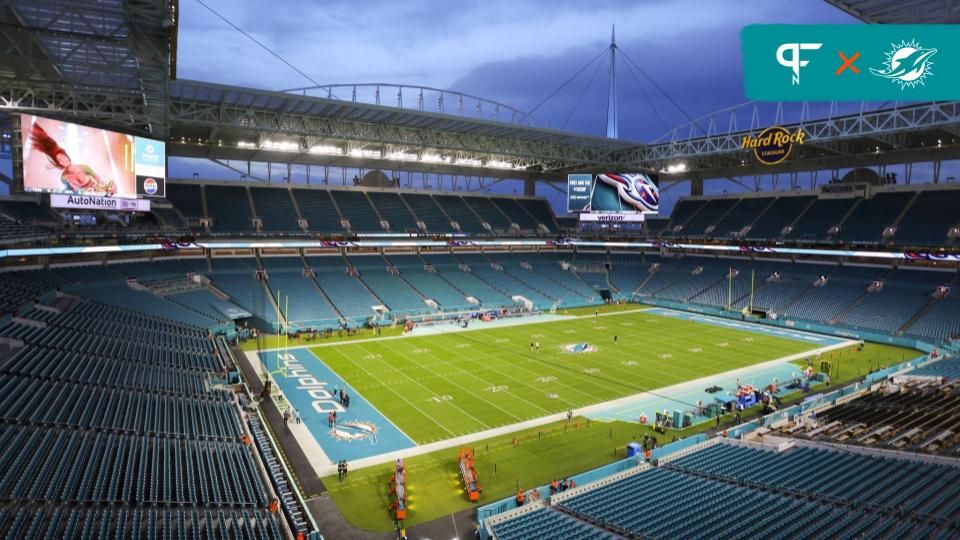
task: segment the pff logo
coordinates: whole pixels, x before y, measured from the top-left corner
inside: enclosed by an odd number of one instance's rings
[[[792,80],[792,85],[799,85],[801,68],[806,67],[810,61],[801,59],[801,51],[810,50],[818,50],[822,47],[823,43],[784,43],[779,46],[776,52],[776,59],[780,65],[791,69],[793,73]],[[789,58],[786,56],[789,52]]]
[[[881,69],[870,68],[870,72],[876,76],[888,79],[895,84],[899,84],[901,91],[908,87],[912,88],[924,84],[926,78],[933,75],[931,57],[939,51],[935,48],[924,49],[915,39],[909,42],[903,41],[898,44],[891,44],[891,50],[885,54],[886,58]]]

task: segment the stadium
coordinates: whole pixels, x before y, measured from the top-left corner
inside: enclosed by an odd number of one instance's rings
[[[949,74],[958,52],[891,38],[885,67],[868,67],[869,51],[841,54],[829,77],[873,77],[905,98],[752,100],[693,117],[683,96],[666,91],[626,52],[624,24],[585,66],[531,107],[512,107],[505,98],[403,82],[318,83],[216,8],[198,0],[10,0],[0,4],[0,182],[0,538],[486,539],[717,538],[955,538],[960,536],[960,188],[960,99],[915,99]],[[316,83],[299,89],[177,77],[199,54],[184,55],[187,6],[229,27],[230,36]],[[818,13],[799,22],[846,23],[853,33],[903,28],[959,31],[960,12],[955,1],[831,0],[802,6]],[[793,43],[793,56],[767,51],[791,93],[817,66],[811,43]],[[660,137],[639,138],[619,118],[666,115],[667,106],[685,115]],[[628,112],[644,85],[661,93],[648,112]],[[603,130],[564,128],[575,115],[603,119]],[[580,110],[600,72],[599,108]],[[564,92],[571,93],[554,122],[545,103]],[[709,77],[697,75],[699,95],[721,92]],[[678,18],[689,8],[666,2]]]

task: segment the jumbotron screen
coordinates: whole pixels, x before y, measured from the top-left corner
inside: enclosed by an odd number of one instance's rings
[[[150,197],[163,197],[165,193],[166,162],[165,142],[26,114],[21,114],[24,191],[34,192],[108,196],[123,198]]]
[[[659,191],[657,179],[654,175],[639,173],[623,173],[606,172],[597,174],[568,174],[568,212],[583,214],[603,213],[656,214],[659,210]]]

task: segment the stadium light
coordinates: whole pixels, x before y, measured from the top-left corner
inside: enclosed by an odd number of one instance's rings
[[[457,160],[456,159],[456,164],[461,165],[478,167],[482,164],[481,160],[477,159],[469,158],[462,158]]]
[[[257,145],[252,142],[240,141],[236,144],[238,148],[253,149],[257,148]]]
[[[488,161],[485,166],[490,168],[503,169],[514,169],[514,164],[509,162],[503,161]]]
[[[293,152],[301,150],[298,142],[286,141],[267,141],[263,143],[262,148],[269,150]]]
[[[315,154],[342,155],[343,152],[341,148],[331,145],[315,145],[310,148],[308,152]]]
[[[670,174],[676,174],[685,172],[687,169],[687,165],[683,162],[668,165],[665,171]]]
[[[414,153],[399,151],[391,154],[387,156],[387,159],[393,160],[406,161],[416,161],[419,157]]]
[[[360,149],[354,149],[349,152],[350,157],[364,157],[377,158],[381,157],[381,152],[376,150]]]
[[[423,154],[419,159],[424,162],[443,163],[450,163],[450,158],[446,156],[442,156],[438,154]]]

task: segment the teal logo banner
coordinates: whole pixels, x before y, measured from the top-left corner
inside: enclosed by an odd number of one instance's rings
[[[960,25],[749,25],[741,31],[745,92],[749,99],[769,101],[838,101],[877,100],[919,101],[960,99]]]

